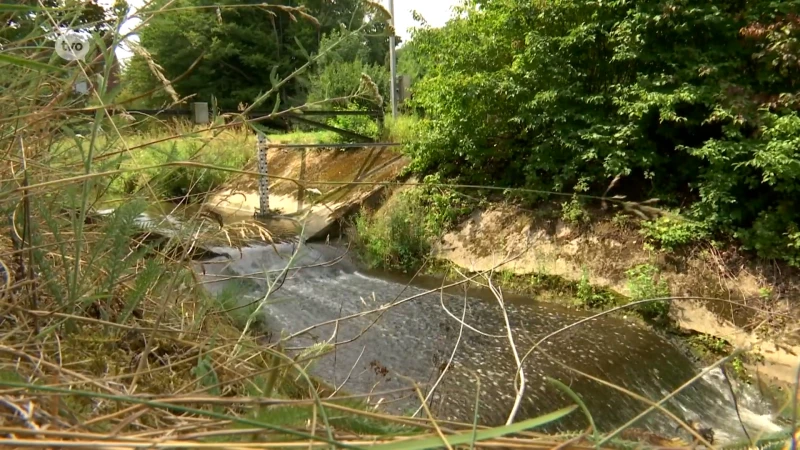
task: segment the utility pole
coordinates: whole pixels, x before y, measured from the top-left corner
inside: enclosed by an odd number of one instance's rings
[[[396,65],[395,42],[395,35],[394,4],[394,0],[388,0],[389,4],[389,10],[391,17],[392,32],[389,38],[389,43],[390,47],[389,51],[390,61],[391,99],[392,115],[393,119],[397,117],[397,84]]]

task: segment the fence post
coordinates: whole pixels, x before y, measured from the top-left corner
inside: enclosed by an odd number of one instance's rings
[[[383,108],[381,108],[378,115],[377,116],[378,133],[383,139],[384,134],[385,124],[385,119],[384,112]]]
[[[263,218],[268,216],[270,212],[269,207],[269,188],[268,165],[267,153],[268,149],[269,141],[263,133],[259,131],[257,134],[257,141],[256,145],[259,174],[259,193],[260,207],[255,216],[258,218]]]

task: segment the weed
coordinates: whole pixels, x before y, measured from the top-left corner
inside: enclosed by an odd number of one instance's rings
[[[750,382],[750,375],[745,367],[745,363],[742,357],[738,356],[731,359],[731,365],[737,378],[741,380],[746,382]]]
[[[465,196],[454,190],[433,186],[433,184],[441,184],[443,181],[439,175],[431,175],[424,178],[423,182],[427,184],[403,193],[409,201],[417,205],[425,211],[424,222],[429,232],[437,237],[448,231],[472,211],[476,201]]]
[[[293,131],[295,132],[273,135],[269,135],[268,138],[271,142],[279,144],[319,144],[334,143],[338,142],[339,136],[338,134],[332,131]]]
[[[332,117],[326,121],[328,125],[356,133],[374,139],[379,138],[379,127],[376,119],[370,116],[362,115],[344,115]],[[351,139],[336,133],[336,142],[346,142]],[[360,111],[359,106],[350,104],[350,107],[343,109],[347,111]]]
[[[705,358],[709,356],[723,356],[729,353],[731,349],[731,347],[729,343],[723,339],[706,334],[696,334],[689,337],[687,341],[690,347],[697,356],[701,358]]]
[[[704,224],[684,219],[680,219],[668,216],[662,216],[655,220],[642,222],[641,232],[650,243],[654,244],[667,251],[673,251],[679,248],[708,238],[710,233]]]
[[[383,133],[383,138],[389,142],[402,143],[406,143],[413,142],[415,138],[419,121],[420,119],[412,115],[398,115],[397,119],[390,116],[385,118]]]
[[[619,211],[611,219],[613,224],[621,229],[627,229],[632,226],[635,222],[631,216],[624,212]]]
[[[402,271],[406,272],[418,268],[422,263],[425,256],[430,252],[432,237],[425,225],[425,211],[416,204],[401,196],[394,203],[393,207],[388,209],[384,214],[370,215],[363,210],[355,219],[355,238],[360,255],[368,267]]]
[[[370,267],[406,271],[414,270],[420,267],[424,259],[430,252],[434,241],[472,210],[471,201],[451,190],[445,190],[435,186],[422,186],[402,192],[391,199],[383,209],[373,216],[363,210],[354,221],[355,240],[365,263]],[[436,182],[439,178],[426,178],[426,182]]]
[[[643,264],[634,267],[626,271],[627,281],[627,285],[630,295],[631,301],[669,297],[670,293],[669,288],[665,280],[658,280],[659,270],[655,266],[648,264]],[[669,312],[669,301],[655,301],[642,304],[638,308],[639,312],[647,319],[658,320],[666,319]]]
[[[581,279],[577,284],[575,299],[575,304],[577,306],[589,309],[601,309],[610,306],[614,304],[614,297],[605,291],[597,288],[590,283],[589,280],[587,271],[584,269]]]
[[[714,336],[706,334],[696,334],[689,337],[686,341],[694,354],[701,359],[710,362],[716,359],[730,355],[734,348],[729,342],[724,339]],[[751,382],[751,378],[745,366],[746,361],[758,361],[763,357],[756,354],[744,354],[731,359],[727,366],[733,370],[733,374],[738,379],[745,382]]]
[[[190,161],[212,166],[240,169],[244,166],[254,153],[254,141],[251,136],[236,137],[229,134],[213,135],[206,133],[198,133],[162,142],[165,132],[158,134],[154,133],[132,139],[126,139],[128,146],[143,145],[134,156],[126,157],[121,164],[121,168],[129,170],[110,184],[109,193],[119,195],[130,194],[148,187],[156,194],[164,198],[178,198],[201,199],[204,194],[219,188],[233,176],[233,172],[219,170],[202,167],[175,166],[167,166],[144,169],[142,168],[177,162]]]
[[[562,218],[565,222],[578,225],[589,222],[590,218],[589,214],[585,209],[580,199],[574,194],[572,198],[569,202],[562,203]]]

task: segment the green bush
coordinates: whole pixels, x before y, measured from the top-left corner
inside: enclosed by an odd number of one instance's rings
[[[346,107],[353,105],[361,109],[377,109],[389,102],[390,88],[390,76],[386,67],[380,65],[363,63],[361,59],[354,60],[334,60],[322,65],[310,78],[309,84],[308,103],[320,103],[324,102],[325,106]],[[363,74],[371,80],[371,86],[364,83]]]
[[[643,222],[641,232],[647,240],[656,244],[660,247],[668,251],[672,251],[680,247],[706,239],[711,235],[708,231],[708,224],[666,216],[662,216],[655,220]]]
[[[431,236],[424,224],[425,211],[415,204],[404,198],[399,198],[385,214],[370,216],[363,211],[357,216],[355,221],[356,241],[360,256],[369,267],[391,270],[399,270],[404,272],[413,271],[422,265],[425,256],[431,251]]]
[[[576,306],[592,309],[599,308],[601,309],[615,304],[614,299],[609,293],[595,287],[589,282],[588,275],[584,269],[582,277],[577,286],[575,301]]]
[[[342,129],[360,134],[373,139],[379,138],[379,128],[376,118],[364,115],[343,115],[330,118],[327,120],[327,124]],[[349,107],[340,109],[346,111],[359,111],[364,109],[352,103]],[[348,141],[349,139],[336,133],[335,139],[340,142]]]
[[[355,241],[363,260],[369,267],[393,270],[411,271],[419,268],[431,250],[434,241],[447,231],[472,210],[473,203],[457,193],[434,186],[420,186],[398,194],[382,213],[372,216],[363,211],[355,218]],[[429,183],[438,183],[437,177],[428,177],[425,181]]]
[[[416,173],[456,176],[467,183],[563,192],[580,180],[586,180],[590,195],[602,195],[615,177],[620,177],[609,195],[625,195],[628,200],[664,199],[668,207],[686,207],[712,231],[736,236],[763,257],[778,257],[799,266],[800,184],[800,103],[796,83],[800,70],[795,61],[800,30],[795,24],[798,1],[709,2],[704,0],[615,2],[572,0],[545,2],[510,0],[467,5],[463,14],[439,28],[415,35],[414,52],[423,56],[425,77],[415,83],[410,107],[425,114],[417,138],[406,147]],[[677,244],[688,240],[683,229],[663,238],[665,245]]]
[[[425,211],[424,218],[424,224],[429,233],[434,236],[439,236],[448,231],[471,212],[477,203],[477,199],[467,197],[452,189],[436,186],[438,184],[443,184],[442,178],[437,175],[429,175],[423,179],[423,184],[402,194],[411,202]]]
[[[648,264],[642,264],[634,267],[626,271],[627,281],[627,285],[630,295],[631,301],[660,298],[665,298],[670,296],[669,288],[666,282],[658,279],[659,271],[655,266]],[[665,320],[669,312],[670,304],[668,301],[656,301],[642,304],[638,306],[637,310],[646,318],[656,320]]]
[[[562,203],[562,219],[566,222],[571,223],[576,225],[588,222],[591,217],[585,209],[582,203],[575,194],[570,201]]]

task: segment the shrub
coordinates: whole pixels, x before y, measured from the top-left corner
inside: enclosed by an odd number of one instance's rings
[[[472,209],[472,202],[456,192],[435,186],[427,186],[423,185],[400,193],[388,203],[382,212],[372,216],[362,211],[355,220],[355,241],[366,264],[373,268],[408,271],[419,268],[425,258],[430,252],[434,241],[452,227]],[[440,180],[436,177],[429,177],[424,180],[428,183],[435,183]]]
[[[655,266],[648,264],[642,264],[634,267],[626,271],[627,281],[627,285],[630,295],[631,301],[670,297],[670,292],[667,283],[663,280],[658,280],[659,270]],[[667,301],[656,301],[642,304],[638,306],[637,310],[647,319],[660,320],[666,319],[670,308],[670,303]]]
[[[707,224],[699,222],[666,216],[662,216],[655,220],[643,222],[641,232],[647,240],[657,244],[659,247],[668,251],[672,251],[682,246],[707,239],[710,235]]]
[[[778,257],[800,266],[800,246],[795,236],[800,230],[800,154],[796,150],[800,134],[800,98],[797,94],[798,65],[794,63],[800,31],[790,3],[761,0],[727,3],[687,0],[665,7],[663,2],[591,2],[572,0],[549,2],[510,0],[466,7],[461,15],[444,26],[415,36],[414,53],[424,55],[424,78],[415,83],[411,107],[425,112],[421,135],[407,148],[415,171],[457,176],[466,183],[562,192],[578,180],[586,179],[592,195],[602,195],[614,178],[619,180],[611,194],[635,201],[656,197],[667,200],[664,205],[690,207],[712,232],[734,233],[762,257]],[[684,228],[663,236],[667,246],[688,242],[699,229]]]
[[[342,115],[333,117],[327,120],[327,124],[339,128],[357,133],[373,139],[379,138],[379,129],[377,121],[374,117],[363,115]],[[345,108],[337,108],[346,111],[360,111],[364,109],[352,104]],[[350,139],[336,133],[335,139],[340,142],[348,141]]]
[[[572,199],[568,202],[562,203],[562,219],[566,222],[576,225],[589,222],[590,216],[577,196],[578,195],[573,195]]]
[[[448,231],[462,219],[469,214],[476,205],[476,199],[469,198],[452,189],[438,186],[436,184],[444,184],[440,175],[429,175],[422,180],[424,184],[403,193],[411,202],[416,204],[425,211],[424,222],[429,233],[434,236],[439,236]]]
[[[390,79],[388,70],[384,67],[377,65],[364,64],[360,59],[353,61],[334,61],[325,65],[311,77],[308,98],[309,103],[316,103],[325,102],[327,106],[342,107],[346,108],[353,105],[360,109],[376,109],[383,105],[388,104]],[[363,81],[363,75],[367,75],[372,82],[372,86],[366,86]],[[372,87],[377,89],[376,93]]]
[[[613,305],[614,299],[609,293],[595,287],[589,282],[588,275],[584,269],[581,279],[578,284],[577,287],[575,302],[577,306],[593,309],[594,308],[604,308]]]
[[[408,272],[420,267],[424,257],[431,251],[431,236],[425,225],[425,211],[412,201],[408,201],[407,197],[400,197],[394,201],[392,207],[387,209],[385,214],[379,214],[372,216],[363,211],[357,216],[355,221],[356,241],[361,257],[370,268],[376,268]]]

